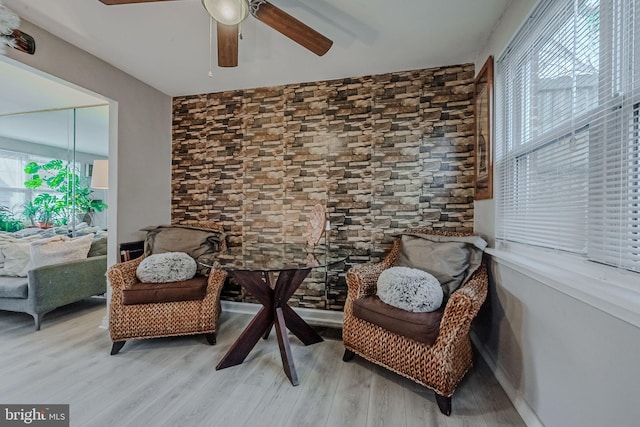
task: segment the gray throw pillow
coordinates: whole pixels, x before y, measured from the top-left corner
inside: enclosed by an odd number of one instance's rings
[[[384,303],[407,311],[416,312],[429,312],[437,310],[441,306],[443,299],[443,291],[437,279],[432,275],[422,270],[405,267],[392,267],[383,271],[380,275],[377,282],[377,295]]]
[[[136,271],[136,274],[139,280],[144,283],[161,283],[183,281],[193,278],[196,273],[196,261],[187,254],[180,252],[167,252],[169,253],[154,254],[147,257],[140,263]]]
[[[93,239],[87,257],[92,257],[104,255],[107,255],[107,245],[108,241],[106,235],[96,235]]]
[[[203,263],[209,265],[213,264],[215,254],[220,251],[221,243],[224,239],[224,234],[217,231],[193,226],[173,225],[164,225],[142,229],[148,233],[147,234],[144,245],[145,251],[145,256],[169,252],[183,252],[188,254],[199,263]],[[197,266],[199,273],[204,274],[209,269],[199,264]]]
[[[400,250],[396,259],[395,265],[421,269],[435,276],[440,283],[444,293],[445,300],[467,280],[480,265],[483,251],[486,246],[486,242],[477,236],[454,237],[414,233],[416,234],[402,234],[400,244]]]

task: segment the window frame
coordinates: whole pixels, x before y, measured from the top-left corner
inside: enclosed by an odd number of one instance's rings
[[[496,123],[496,166],[497,170],[496,224],[501,224],[497,228],[496,239],[501,247],[506,248],[512,243],[543,247],[530,239],[514,238],[514,232],[508,230],[515,230],[520,226],[516,214],[522,210],[518,206],[524,199],[517,195],[523,186],[519,184],[523,171],[518,168],[521,159],[526,161],[526,156],[560,140],[567,135],[572,135],[585,128],[590,132],[592,127],[596,128],[601,117],[611,105],[600,100],[601,79],[611,77],[612,69],[609,76],[598,73],[597,103],[571,120],[566,120],[536,136],[531,126],[531,120],[522,120],[540,101],[534,99],[535,94],[534,85],[535,78],[533,61],[537,61],[539,57],[535,48],[543,45],[555,36],[555,31],[562,28],[568,21],[559,21],[543,34],[531,32],[516,44],[516,48],[522,47],[522,52],[512,52],[513,47],[509,47],[499,60],[496,69],[495,87],[498,94],[496,102],[496,116],[503,121],[502,125]],[[592,223],[589,212],[593,212],[593,206],[589,198],[585,212],[587,229],[584,234],[584,251],[574,252],[589,257],[588,247],[591,238],[589,229]],[[598,57],[600,62],[606,61],[617,64],[621,63],[619,51],[602,52],[606,49],[599,49]],[[603,24],[599,22],[600,43],[611,42],[612,31],[607,31],[611,23],[606,22]],[[640,134],[640,114],[625,115],[625,111],[620,111],[620,120],[630,119],[634,123],[636,134]],[[548,3],[545,10],[534,11],[545,16],[552,11],[556,11],[565,6]],[[588,168],[586,182],[587,196],[590,195],[589,187],[592,171]],[[509,68],[505,69],[502,65],[505,55],[511,55]],[[602,9],[607,7],[599,7],[599,20],[613,19],[613,15],[603,17]],[[640,105],[640,89],[633,100],[633,105]],[[634,26],[634,40],[640,40],[640,31]],[[547,249],[563,252],[554,242]],[[588,151],[596,143],[590,135],[588,141]],[[590,154],[587,154],[587,168],[591,166]],[[574,73],[572,87],[576,87],[577,77]],[[636,62],[640,62],[640,53],[634,56]],[[505,188],[504,183],[510,179],[512,183]],[[570,105],[576,102],[573,93]],[[533,181],[527,181],[524,186],[530,185]],[[640,271],[629,267],[634,273]],[[626,183],[633,186],[634,180]],[[518,123],[517,126],[503,124]],[[640,72],[640,66],[634,72]]]

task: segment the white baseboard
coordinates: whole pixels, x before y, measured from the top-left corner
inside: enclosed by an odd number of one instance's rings
[[[109,317],[107,313],[103,318],[102,321],[101,326],[100,324],[99,329],[103,329],[108,330],[109,328]]]
[[[306,322],[312,325],[323,326],[337,328],[342,328],[344,313],[341,311],[336,311],[313,309],[306,308],[292,307],[296,313],[302,317]],[[221,301],[222,309],[224,311],[246,314],[256,314],[262,305],[252,303],[248,303],[228,301]]]
[[[519,414],[528,427],[545,427],[533,410],[525,400],[520,393],[508,380],[506,375],[498,365],[495,359],[481,342],[472,330],[470,336],[473,343],[503,389]]]

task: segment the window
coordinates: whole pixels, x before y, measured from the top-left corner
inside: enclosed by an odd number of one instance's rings
[[[16,213],[20,213],[24,204],[32,199],[35,195],[32,190],[27,189],[24,185],[27,176],[24,171],[25,166],[32,161],[43,163],[53,159],[31,155],[24,153],[18,153],[6,150],[0,150],[0,180],[0,205],[5,206],[11,209]]]
[[[0,176],[0,205],[8,207],[20,206],[24,204],[26,190],[21,183],[24,181],[23,162],[19,155],[13,154],[8,152],[0,151],[0,168],[3,172]]]
[[[67,163],[63,160],[56,160],[51,158],[25,153],[20,153],[0,149],[0,206],[7,208],[17,216],[21,217],[28,224],[25,211],[25,205],[30,202],[37,202],[40,194],[47,193],[58,200],[53,202],[59,209],[54,211],[54,207],[46,208],[54,212],[52,222],[56,225],[73,223],[72,216],[73,210],[68,203],[90,203],[91,195],[83,192],[88,190],[88,178],[82,171],[88,168],[86,164],[80,163]],[[28,188],[26,181],[31,179],[33,175],[25,173],[25,167],[32,162],[44,165],[52,161],[61,162],[63,177],[73,173],[77,178],[73,181],[67,178],[55,189],[44,183],[36,188]],[[56,169],[41,170],[36,173],[43,179],[59,177],[60,170]],[[36,215],[30,216],[28,216],[35,226]],[[102,211],[102,204],[99,203],[93,207],[99,206]],[[76,182],[72,190],[71,182]],[[82,194],[87,194],[86,199]]]
[[[496,65],[496,180],[497,238],[579,254],[591,260],[635,271],[640,270],[640,0],[542,0]]]

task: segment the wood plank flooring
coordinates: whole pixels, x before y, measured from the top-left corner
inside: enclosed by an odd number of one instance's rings
[[[306,348],[293,336],[290,344],[301,385],[293,387],[283,372],[276,339],[273,332],[268,340],[261,340],[242,365],[216,371],[215,366],[249,320],[251,316],[228,313],[222,315],[217,345],[209,346],[198,336],[129,341],[117,356],[109,356],[111,344],[107,331],[99,328],[105,313],[105,300],[93,298],[61,308],[45,316],[41,332],[34,331],[31,315],[0,311],[0,404],[70,404],[71,426],[123,427],[156,426],[178,427],[235,426],[273,427],[338,426],[370,427],[379,426],[406,427],[429,426],[524,426],[523,422],[481,358],[459,387],[453,399],[453,414],[448,418],[439,412],[432,392],[404,378],[389,372],[358,357],[347,363],[342,362],[342,342],[333,338]]]

